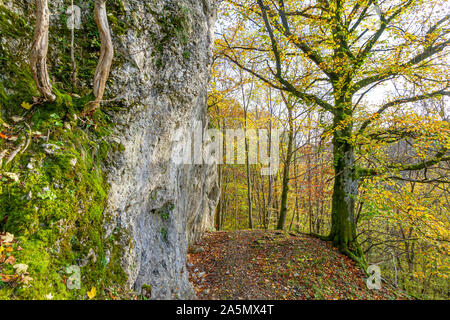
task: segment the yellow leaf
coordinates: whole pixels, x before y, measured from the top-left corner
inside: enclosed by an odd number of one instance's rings
[[[96,295],[96,288],[94,287],[92,287],[90,291],[87,292],[87,295],[89,299],[93,299]]]
[[[32,105],[26,102],[22,102],[21,106],[26,109],[28,110],[31,109]]]

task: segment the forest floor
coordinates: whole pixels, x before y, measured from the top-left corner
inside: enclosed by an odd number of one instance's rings
[[[209,232],[197,243],[189,248],[188,261],[188,267],[190,274],[190,280],[194,285],[198,299],[272,299],[276,300],[295,299],[367,299],[371,300],[390,299],[408,299],[405,295],[383,283],[381,290],[369,290],[366,284],[366,277],[360,268],[350,259],[342,254],[328,243],[306,235],[296,235],[279,231],[253,230],[251,231],[223,232]]]

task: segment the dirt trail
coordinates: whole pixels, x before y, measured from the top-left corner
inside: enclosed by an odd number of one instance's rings
[[[295,235],[275,231],[258,230],[254,231],[222,232],[207,233],[203,239],[190,248],[188,256],[188,266],[191,282],[193,283],[199,299],[360,299],[404,299],[400,293],[390,289],[385,284],[381,290],[368,290],[365,281],[365,276],[352,260],[343,255],[328,243],[309,236]]]

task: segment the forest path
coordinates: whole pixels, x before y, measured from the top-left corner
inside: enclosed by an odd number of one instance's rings
[[[188,269],[190,273],[190,280],[193,284],[199,299],[353,299],[402,299],[401,295],[397,292],[383,286],[382,290],[369,290],[366,285],[364,273],[348,258],[342,254],[328,243],[312,237],[303,235],[296,235],[278,231],[256,230],[249,231],[225,232],[209,232],[197,243],[189,249],[188,260]]]

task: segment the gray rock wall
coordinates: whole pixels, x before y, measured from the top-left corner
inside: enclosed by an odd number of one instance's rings
[[[139,292],[144,284],[152,286],[152,299],[194,298],[186,267],[186,258],[188,243],[195,241],[206,228],[212,227],[213,217],[218,198],[217,172],[215,166],[197,165],[176,165],[170,158],[177,143],[174,134],[177,130],[189,135],[194,122],[199,121],[207,128],[206,91],[212,58],[211,51],[215,13],[214,0],[156,0],[151,2],[132,0],[124,0],[123,4],[127,15],[134,25],[123,35],[115,38],[116,52],[125,58],[122,66],[112,71],[109,96],[118,97],[117,102],[124,106],[123,111],[114,114],[116,132],[111,139],[124,147],[122,152],[116,155],[108,167],[108,179],[111,186],[106,213],[110,220],[106,226],[108,235],[118,228],[123,231],[123,267],[128,276],[128,285]]]

